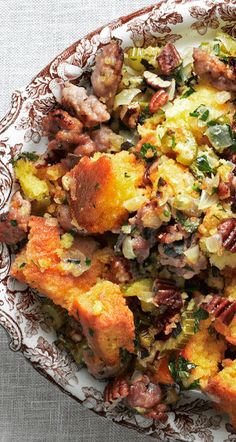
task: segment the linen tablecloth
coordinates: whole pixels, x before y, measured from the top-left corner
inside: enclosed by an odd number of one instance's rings
[[[18,88],[27,84],[35,74],[60,52],[72,43],[99,26],[108,22],[113,19],[150,4],[152,0],[0,0],[0,119],[6,113],[10,102],[11,92]],[[83,408],[72,399],[68,397],[36,372],[26,361],[21,354],[10,351],[8,347],[8,338],[4,330],[0,328],[0,442],[74,442],[78,441],[91,442],[115,442],[148,441],[152,439],[121,427]]]

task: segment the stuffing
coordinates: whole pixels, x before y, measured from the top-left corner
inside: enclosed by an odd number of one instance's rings
[[[184,382],[185,387],[191,385],[195,380],[199,380],[201,388],[205,388],[206,387],[208,380],[218,372],[218,365],[224,357],[224,353],[226,349],[226,345],[223,339],[210,334],[208,328],[211,324],[211,319],[201,321],[200,325],[200,329],[189,341],[186,346],[181,353],[183,357],[197,366],[191,372],[190,376]]]
[[[209,394],[211,398],[219,409],[229,414],[231,421],[233,426],[236,426],[236,361],[227,360],[224,368],[218,373],[214,376],[210,378],[208,383],[204,391]]]
[[[98,283],[82,296],[77,296],[74,300],[72,310],[78,313],[83,329],[84,333],[91,348],[108,366],[117,365],[120,357],[120,350],[125,349],[130,352],[134,352],[134,327],[133,314],[126,305],[125,300],[119,286],[108,281],[103,281]]]
[[[141,187],[144,171],[144,165],[136,159],[134,155],[124,151],[113,155],[105,155],[97,154],[91,159],[87,158],[83,158],[65,177],[69,187],[69,203],[73,217],[80,228],[90,233],[102,233],[108,230],[117,229],[125,222],[128,217],[129,211],[137,210],[147,199],[146,195],[147,191]]]
[[[76,244],[73,244],[71,249],[62,246],[66,243],[60,240],[60,232],[56,220],[37,217],[31,217],[29,223],[30,230],[29,239],[26,247],[23,251],[19,253],[12,267],[11,274],[20,281],[27,283],[50,298],[55,303],[69,310],[72,304],[74,297],[90,289],[90,287],[96,283],[98,277],[101,276],[105,268],[106,263],[109,259],[109,251],[102,252],[98,250],[96,242],[89,238],[77,240]],[[73,245],[75,251],[73,254]]]

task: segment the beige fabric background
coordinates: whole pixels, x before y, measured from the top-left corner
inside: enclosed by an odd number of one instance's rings
[[[62,50],[91,30],[113,19],[150,4],[153,0],[0,0],[0,118],[4,116],[8,108],[12,91],[27,84],[34,75]],[[91,442],[116,442],[151,441],[151,437],[145,437],[127,429],[122,428],[84,409],[74,401],[66,396],[37,373],[31,367],[20,354],[11,352],[8,348],[8,339],[3,329],[0,328],[0,442],[74,442],[78,441]]]

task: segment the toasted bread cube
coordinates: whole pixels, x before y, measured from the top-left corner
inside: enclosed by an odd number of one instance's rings
[[[218,408],[223,411],[229,414],[233,426],[236,426],[236,360],[234,361],[229,361],[226,367],[221,371],[213,377],[209,379],[209,382],[205,390],[210,395],[212,400],[216,402]]]
[[[78,250],[91,261],[91,265],[80,276],[74,276],[73,268],[64,263],[63,259],[63,255],[71,252],[73,257],[73,250],[70,251],[63,249],[63,243],[60,239],[60,232],[55,220],[47,219],[39,217],[31,217],[29,224],[30,228],[29,239],[26,247],[17,257],[11,269],[11,274],[20,281],[26,283],[46,295],[55,303],[69,310],[73,302],[74,297],[90,289],[96,282],[98,277],[102,275],[106,262],[110,258],[109,251],[105,250],[104,252],[97,250],[97,246],[94,240],[87,238],[78,240],[74,246]]]
[[[129,210],[132,211],[137,210],[143,203],[147,201],[147,191],[141,187],[145,169],[143,164],[137,160],[135,156],[125,151],[112,155],[108,155],[95,154],[93,158],[85,157],[64,177],[69,185],[70,197],[69,203],[74,220],[80,228],[84,229],[90,233],[100,233],[120,227],[128,217]]]
[[[118,285],[112,283],[108,281],[99,282],[83,295],[75,298],[72,309],[74,313],[77,311],[86,337],[91,348],[99,358],[103,360],[107,365],[111,366],[115,365],[119,362],[121,349],[125,349],[130,352],[134,352],[134,324],[133,315],[127,305]]]
[[[224,356],[224,353],[226,349],[226,345],[223,338],[219,338],[209,333],[208,328],[211,323],[211,319],[206,320],[202,320],[200,323],[200,330],[191,338],[182,352],[182,356],[186,359],[197,366],[192,370],[189,378],[184,381],[185,388],[192,384],[196,380],[200,380],[200,385],[203,389],[207,385],[208,379],[213,376],[219,371],[218,366],[219,362],[221,362]]]

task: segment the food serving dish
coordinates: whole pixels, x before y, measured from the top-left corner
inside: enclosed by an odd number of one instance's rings
[[[124,47],[132,45],[141,47],[158,43],[174,42],[179,48],[196,44],[211,39],[217,27],[235,37],[235,1],[227,1],[216,4],[212,1],[167,0],[116,21],[92,33],[67,49],[34,78],[26,88],[13,94],[11,111],[0,123],[1,169],[1,195],[0,206],[1,214],[6,213],[13,188],[13,175],[11,159],[23,151],[33,151],[42,152],[46,145],[42,130],[42,119],[55,105],[55,98],[59,93],[61,81],[79,79],[82,75],[87,76],[93,64],[95,55],[98,49],[111,41],[112,37],[119,39]],[[234,431],[222,414],[216,413],[206,398],[198,393],[185,393],[182,401],[169,414],[166,423],[160,423],[133,413],[121,405],[109,410],[104,403],[102,393],[105,383],[96,381],[85,369],[79,369],[69,356],[57,348],[54,344],[56,337],[53,331],[44,320],[36,294],[26,286],[18,283],[9,276],[11,261],[16,250],[1,244],[1,263],[0,274],[1,280],[0,321],[11,336],[11,348],[16,351],[20,350],[36,369],[90,409],[119,423],[146,433],[159,440],[199,441],[204,440],[229,441],[235,438]]]

